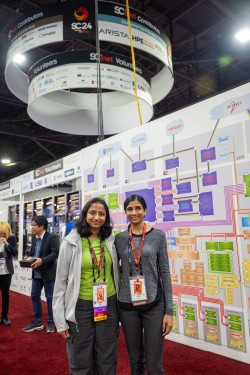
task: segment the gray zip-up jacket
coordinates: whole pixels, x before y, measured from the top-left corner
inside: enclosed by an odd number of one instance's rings
[[[80,287],[82,256],[82,245],[81,238],[77,231],[73,229],[68,236],[65,237],[62,242],[59,253],[53,299],[53,309],[54,321],[58,332],[66,331],[69,327],[66,320],[77,324],[75,317],[75,309],[78,298]],[[105,242],[111,256],[113,264],[113,273],[117,294],[119,290],[119,273],[117,256],[115,248],[113,234],[105,240]]]

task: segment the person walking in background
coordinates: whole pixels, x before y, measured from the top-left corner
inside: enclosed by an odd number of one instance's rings
[[[119,284],[118,264],[108,206],[105,201],[99,198],[94,198],[86,203],[78,220],[68,236],[66,236],[61,244],[53,300],[53,308],[55,323],[57,330],[66,341],[70,375],[91,375],[95,374],[104,375],[116,375],[117,362],[119,327],[117,301],[117,296]]]
[[[160,375],[164,374],[163,365],[163,357],[164,337],[171,332],[173,324],[173,313],[172,290],[167,251],[166,239],[164,233],[160,230],[148,227],[144,221],[147,211],[147,206],[143,197],[139,195],[132,195],[124,201],[124,210],[130,224],[127,230],[116,235],[115,240],[115,245],[121,262],[122,272],[122,280],[118,299],[120,318],[130,359],[131,375],[145,375],[145,363],[148,375]]]
[[[54,332],[54,323],[52,307],[52,300],[55,281],[57,261],[56,263],[59,252],[59,242],[55,235],[47,232],[48,224],[46,217],[42,216],[34,216],[32,219],[32,234],[33,234],[31,250],[29,256],[35,257],[35,261],[32,265],[32,286],[31,295],[34,318],[32,322],[27,327],[23,328],[23,332],[31,332],[37,330],[42,330],[44,327],[42,323],[42,312],[41,293],[43,286],[44,288],[48,310],[46,333],[50,333]]]
[[[17,256],[17,244],[15,236],[12,234],[10,226],[7,222],[0,222],[0,288],[2,291],[2,304],[1,323],[6,326],[10,326],[12,322],[8,319],[9,303],[9,291],[11,283],[11,278],[14,273],[13,263],[12,260],[12,256]]]

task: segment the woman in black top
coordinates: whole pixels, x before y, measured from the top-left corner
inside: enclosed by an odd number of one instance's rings
[[[0,289],[2,289],[2,306],[1,323],[6,326],[10,326],[12,324],[8,318],[9,302],[9,292],[11,281],[12,274],[14,273],[12,258],[12,256],[17,255],[17,246],[16,239],[14,235],[12,235],[11,228],[7,222],[0,222]]]
[[[118,299],[119,305],[120,318],[122,325],[130,360],[131,371],[131,375],[145,375],[145,363],[148,375],[160,375],[164,374],[163,365],[163,353],[164,337],[171,332],[173,321],[172,291],[165,234],[161,231],[157,229],[151,228],[144,223],[144,218],[147,212],[147,207],[144,198],[138,195],[132,195],[125,200],[124,205],[125,212],[130,224],[127,230],[117,235],[115,241],[116,248],[121,261],[122,275],[121,285]]]

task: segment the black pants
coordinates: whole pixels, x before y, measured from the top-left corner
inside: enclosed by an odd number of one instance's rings
[[[115,294],[114,296],[108,298],[107,315],[108,317],[106,321],[94,322],[93,305],[93,301],[90,301],[78,299],[75,314],[77,323],[77,327],[74,323],[68,322],[70,336],[67,340],[67,352],[69,361],[70,375],[115,375],[117,368],[118,341],[119,331],[119,326],[117,302],[117,298]]]
[[[1,319],[6,318],[8,317],[9,303],[9,291],[11,283],[11,279],[12,275],[11,274],[8,274],[4,275],[0,275],[0,288],[2,291],[2,308]]]
[[[162,297],[160,301],[148,311],[140,313],[140,312],[133,310],[119,310],[120,318],[125,338],[130,361],[131,375],[145,375],[145,365],[146,363],[147,375],[164,375],[163,364],[163,357],[164,339],[162,336],[162,324],[164,313],[164,302]],[[143,335],[143,330],[144,332],[144,338]]]

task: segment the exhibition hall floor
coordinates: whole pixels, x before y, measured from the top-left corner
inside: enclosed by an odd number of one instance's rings
[[[32,307],[30,297],[25,296],[14,292],[10,292],[10,307],[9,318],[12,322],[12,326],[8,327],[0,324],[0,375],[63,375],[68,374],[68,364],[64,340],[56,332],[46,335],[45,330],[28,333],[23,332],[22,328],[28,325],[32,320]],[[232,373],[244,375],[250,375],[250,365],[244,364],[240,362],[208,352],[206,352],[173,342],[166,340],[165,344],[164,367],[166,375],[174,375],[181,374],[194,375],[198,374],[207,375],[232,375]],[[121,330],[119,345],[118,368],[117,375],[130,375],[129,361],[124,338]],[[46,325],[46,313],[47,307],[45,302],[43,302],[43,324]]]

